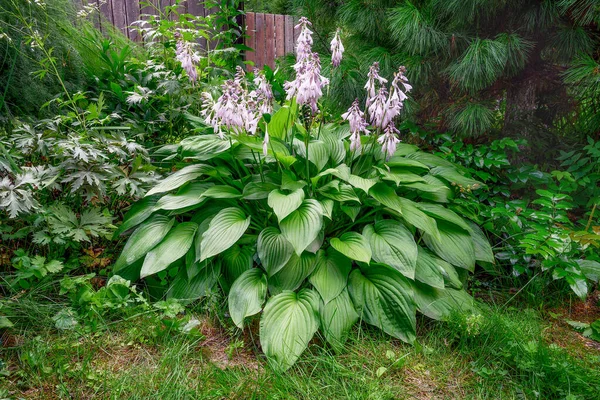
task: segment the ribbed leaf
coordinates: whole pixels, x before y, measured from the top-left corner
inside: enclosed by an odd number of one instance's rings
[[[200,243],[200,257],[198,261],[202,261],[220,253],[232,246],[244,233],[250,224],[251,216],[246,217],[242,210],[236,207],[232,207],[221,210],[211,221],[208,229],[202,235],[202,239]]]
[[[444,277],[442,271],[442,269],[436,261],[436,257],[432,256],[423,248],[419,247],[415,275],[414,279],[435,288],[444,289]],[[437,259],[444,263],[444,261]]]
[[[269,299],[262,315],[260,326],[260,340],[262,349],[275,369],[285,371],[291,367],[306,348],[319,326],[318,312],[319,306],[319,298],[317,293],[308,289],[303,289],[297,294],[291,291],[286,291]]]
[[[320,311],[321,328],[327,341],[333,348],[338,353],[342,351],[352,326],[356,323],[359,317],[350,298],[348,291],[345,288],[338,296],[326,304],[322,303]]]
[[[339,252],[351,259],[369,264],[371,258],[371,248],[368,240],[361,234],[354,232],[347,232],[338,238],[332,238],[330,241],[331,246]]]
[[[170,230],[174,223],[174,219],[171,219],[163,215],[156,215],[147,222],[136,229],[130,237],[123,250],[120,256],[116,262],[114,268],[115,273],[127,266],[132,264],[136,261],[144,256],[159,243],[160,243]]]
[[[457,228],[454,225],[439,221],[438,227],[440,238],[436,238],[426,233],[423,235],[423,239],[429,249],[433,250],[437,255],[451,264],[468,270],[473,272],[475,265],[475,251],[472,238],[470,234],[461,229]]]
[[[223,252],[221,257],[223,265],[223,274],[228,284],[232,284],[242,273],[252,268],[254,262],[253,257],[254,251],[251,247],[245,246],[234,245]]]
[[[254,268],[244,272],[233,284],[229,293],[228,299],[229,311],[231,317],[234,323],[241,329],[243,329],[243,323],[245,318],[256,314],[260,311],[266,297],[267,291],[267,277],[259,268]]]
[[[287,263],[294,252],[293,246],[291,244],[280,232],[276,227],[267,227],[259,234],[257,242],[257,252],[263,266],[269,277],[275,274]]]
[[[474,301],[472,297],[463,290],[445,289],[434,288],[425,284],[418,282],[414,282],[414,291],[415,301],[420,312],[425,315],[433,319],[441,320],[449,318],[455,313],[465,314],[472,311],[474,307]]]
[[[439,237],[439,235],[436,220],[427,215],[418,208],[415,202],[405,198],[399,198],[399,201],[404,211],[401,216],[407,223],[434,237]]]
[[[206,160],[211,159],[228,150],[231,146],[231,142],[220,138],[216,135],[199,135],[186,138],[180,142],[183,157],[199,160]]]
[[[214,167],[202,164],[196,164],[185,167],[178,171],[170,175],[149,191],[145,197],[158,193],[166,192],[178,188],[184,184],[193,180],[202,175]]]
[[[324,196],[339,202],[355,201],[360,203],[360,200],[350,185],[343,183],[338,180],[333,180],[319,189],[319,193],[320,193]]]
[[[268,182],[250,182],[244,187],[243,192],[243,198],[247,200],[257,200],[264,199],[268,198],[269,193],[278,188],[278,185]]]
[[[373,253],[372,258],[377,262],[385,264],[397,270],[410,279],[414,279],[418,250],[412,234],[406,227],[399,222],[391,220],[381,220],[372,225],[368,225],[364,227],[363,234],[367,239]]]
[[[326,304],[339,295],[346,286],[349,273],[352,265],[350,260],[343,255],[335,251],[331,251],[327,254],[322,249],[317,255],[315,270],[309,278],[310,283],[313,285],[320,295],[324,303]]]
[[[443,281],[441,287],[448,286],[455,289],[463,289],[463,284],[456,270],[452,265],[433,254],[427,250],[419,246],[417,264],[417,270],[421,268],[429,270],[437,270],[442,275]],[[425,273],[419,273],[419,278],[416,279],[435,287],[441,286],[438,284],[433,284],[433,280],[430,278],[428,282],[424,282],[425,276],[424,278]]]
[[[470,227],[466,220],[461,217],[457,214],[449,209],[443,206],[438,204],[428,203],[417,203],[417,206],[424,212],[429,215],[433,217],[455,225],[461,228],[466,231],[470,231]]]
[[[154,274],[163,270],[170,266],[175,261],[183,257],[192,245],[195,234],[198,228],[198,224],[191,222],[184,222],[174,227],[160,243],[146,255],[141,271],[140,277],[142,278]]]
[[[300,207],[280,222],[281,231],[292,245],[297,255],[301,254],[318,236],[322,226],[322,219],[323,211],[319,202],[313,199],[309,199],[304,201]]]
[[[490,244],[487,238],[479,226],[471,221],[467,221],[473,241],[475,253],[475,259],[482,262],[491,263],[491,264],[495,263],[495,258]]]
[[[152,197],[146,197],[134,203],[124,217],[123,222],[115,232],[113,238],[140,224],[141,223],[151,216],[154,211],[154,207],[158,201],[157,195]]]
[[[205,199],[203,195],[209,187],[215,185],[211,183],[202,183],[194,182],[184,188],[176,194],[169,194],[164,196],[156,203],[155,210],[177,210],[197,205],[203,202]]]
[[[280,222],[290,214],[299,208],[303,201],[305,196],[303,189],[297,189],[288,194],[283,193],[281,190],[273,190],[268,197],[268,203],[269,205],[277,216],[279,221]]]
[[[430,170],[430,174],[434,176],[443,178],[452,184],[453,183],[461,187],[467,188],[468,187],[475,189],[484,186],[481,182],[475,180],[467,177],[461,174],[453,167],[448,167],[438,166]]]
[[[369,189],[369,194],[376,200],[385,206],[391,209],[400,214],[403,214],[402,209],[402,205],[400,202],[399,197],[396,193],[394,189],[389,186],[385,183],[378,183]]]
[[[366,193],[369,193],[369,191],[373,186],[379,182],[379,179],[371,178],[367,179],[356,175],[350,175],[348,181],[353,187],[358,188],[362,190]]]
[[[192,278],[188,279],[186,271],[181,271],[173,282],[167,293],[167,298],[174,298],[187,303],[201,298],[205,296],[210,292],[217,282],[220,275],[220,271],[221,267],[220,263],[214,262],[210,262],[203,268]]]
[[[349,275],[348,286],[351,297],[356,308],[366,322],[379,328],[390,335],[409,343],[413,343],[415,339],[416,323],[416,311],[414,303],[412,284],[396,270],[381,264],[373,264],[363,269],[356,269]]]
[[[287,263],[279,271],[269,278],[269,289],[272,294],[277,294],[285,290],[297,290],[304,281],[314,270],[316,266],[316,255],[305,251],[301,256],[297,256],[294,252]]]
[[[239,198],[243,195],[236,189],[230,186],[226,185],[214,185],[206,190],[203,195],[207,198],[223,199],[234,198]]]

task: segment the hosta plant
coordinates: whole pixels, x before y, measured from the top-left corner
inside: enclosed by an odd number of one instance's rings
[[[464,176],[452,163],[400,142],[394,125],[410,87],[401,67],[388,88],[376,65],[371,68],[367,88],[369,96],[365,115],[356,101],[343,117],[349,123],[325,120],[318,103],[328,79],[320,75],[320,58],[309,49],[312,42],[309,22],[301,18],[295,80],[285,84],[289,99],[281,106],[271,104],[272,94],[263,74],[257,71],[253,83],[247,81],[242,71],[223,85],[223,94],[215,101],[205,93],[204,133],[182,141],[171,157],[180,160],[177,171],[164,179],[131,208],[117,233],[132,232],[114,268],[114,273],[132,279],[178,271],[165,296],[186,301],[197,300],[219,286],[228,296],[229,314],[236,325],[242,329],[252,317],[260,314],[260,339],[263,351],[275,367],[283,371],[293,365],[318,330],[335,351],[340,351],[353,325],[361,320],[378,327],[393,337],[412,343],[415,339],[417,310],[436,320],[472,307],[472,298],[464,291],[462,280],[478,261],[493,263],[493,252],[479,227],[446,208],[456,191],[476,189],[480,184]]]

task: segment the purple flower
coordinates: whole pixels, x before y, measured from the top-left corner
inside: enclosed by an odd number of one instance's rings
[[[296,100],[299,105],[306,104],[310,106],[313,113],[318,111],[317,103],[319,98],[323,95],[322,88],[329,83],[329,80],[321,75],[321,66],[318,54],[312,52],[312,32],[308,28],[310,22],[303,16],[296,28],[302,29],[297,42],[297,61],[294,67],[296,73],[296,77],[293,81],[285,82],[283,87],[286,91],[288,101],[296,95]]]
[[[331,42],[332,62],[333,67],[338,67],[340,64],[342,59],[342,55],[345,50],[340,38],[340,29],[337,29],[334,37]]]
[[[371,124],[380,129],[384,129],[390,119],[387,113],[388,108],[387,91],[386,87],[382,86],[376,95],[372,97],[368,108],[368,112]]]
[[[274,98],[271,85],[270,85],[263,72],[262,72],[257,69],[254,70],[255,77],[253,81],[257,88],[256,90],[250,93],[251,96],[256,97],[259,104],[259,110],[261,114],[268,114],[272,113],[273,109],[273,98]]]
[[[393,124],[389,124],[385,129],[385,133],[376,140],[382,145],[382,151],[388,161],[393,155],[396,151],[397,145],[400,141],[397,137],[398,131]]]
[[[200,57],[194,51],[190,42],[184,41],[182,36],[179,32],[175,32],[175,36],[177,40],[176,49],[176,59],[180,62],[182,67],[186,72],[190,81],[193,83],[197,80],[198,76],[196,68],[196,64],[200,61]]]
[[[265,126],[265,133],[263,143],[263,155],[266,157],[268,153],[268,146],[270,139],[267,126]]]
[[[360,138],[360,133],[364,131],[367,136],[369,132],[366,128],[367,124],[364,118],[364,113],[360,110],[359,106],[358,99],[356,99],[346,113],[342,114],[342,118],[349,121],[351,134],[350,141],[350,150],[352,151],[360,149],[361,145]]]
[[[364,87],[367,91],[368,96],[367,97],[366,106],[368,109],[377,93],[376,84],[377,81],[380,85],[384,85],[388,81],[379,75],[379,62],[374,62],[369,71],[368,76],[368,80]]]

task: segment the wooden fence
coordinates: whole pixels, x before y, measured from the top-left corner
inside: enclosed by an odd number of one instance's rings
[[[293,51],[298,34],[294,27],[298,18],[293,16],[247,12],[241,22],[246,27],[245,32],[244,44],[255,50],[244,52],[245,60],[253,62],[256,67],[261,68],[265,65],[275,68],[275,59]],[[132,23],[141,19],[143,14],[157,15],[159,11],[175,4],[175,0],[152,0],[146,1],[153,6],[144,6],[145,0],[79,0],[85,3],[98,6],[103,16],[97,23],[102,30],[102,23],[109,22],[121,31],[130,39],[136,41],[140,40],[138,32],[132,28]],[[215,12],[215,8],[207,8],[202,0],[186,0],[181,3],[178,12],[191,14],[197,16],[206,17]],[[207,41],[202,40],[200,44],[205,47]]]

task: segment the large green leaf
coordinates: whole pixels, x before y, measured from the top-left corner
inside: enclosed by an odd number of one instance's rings
[[[596,261],[590,260],[577,260],[577,262],[583,275],[588,279],[595,282],[599,282],[600,278],[600,263]]]
[[[401,216],[407,223],[435,237],[439,237],[439,235],[436,220],[427,215],[418,208],[415,202],[405,198],[399,198],[399,201],[404,211]]]
[[[444,289],[434,288],[420,282],[414,282],[414,294],[416,303],[419,311],[423,314],[433,319],[442,320],[447,319],[456,313],[464,314],[472,311],[474,307],[474,301],[472,297],[463,290],[456,290],[448,288]]]
[[[279,185],[269,182],[250,182],[244,187],[243,192],[243,198],[247,200],[257,200],[264,199],[268,198],[269,193],[278,188]]]
[[[412,284],[404,276],[394,269],[381,264],[374,263],[363,269],[356,269],[349,275],[348,286],[351,297],[358,312],[366,322],[379,328],[388,334],[409,343],[414,343],[416,332],[416,311],[413,296]]]
[[[244,272],[233,284],[229,293],[228,299],[229,311],[231,317],[234,323],[241,329],[243,329],[243,323],[245,318],[256,314],[260,311],[266,297],[267,291],[267,277],[259,268],[254,268]]]
[[[456,270],[452,265],[431,253],[427,250],[419,246],[418,250],[417,269],[416,279],[435,287],[443,288],[445,286],[449,286],[455,289],[462,289],[463,285],[461,280]],[[427,271],[437,271],[441,274],[443,281],[440,285],[438,276],[433,272],[425,272]],[[418,270],[423,269],[423,271]]]
[[[283,140],[286,140],[291,129],[294,124],[295,119],[295,115],[297,112],[297,106],[294,102],[291,106],[283,106],[272,115],[270,121],[268,125],[268,130],[271,137],[276,138]]]
[[[269,277],[278,272],[287,263],[294,252],[294,250],[291,244],[280,232],[276,227],[267,227],[259,234],[257,242],[257,252],[263,266]]]
[[[317,256],[309,252],[303,252],[301,256],[298,256],[294,253],[287,263],[279,271],[269,278],[269,289],[272,294],[277,294],[285,290],[294,290],[298,289],[307,277],[315,270]]]
[[[250,224],[251,216],[246,217],[242,210],[236,207],[232,207],[221,210],[210,222],[209,228],[202,234],[202,238],[200,244],[200,255],[197,254],[198,261],[202,261],[206,259],[214,256],[222,252],[232,246],[244,233]]]
[[[252,268],[254,262],[253,258],[254,250],[248,246],[240,246],[236,244],[231,247],[222,253],[221,257],[223,265],[223,274],[225,279],[230,286],[242,273]]]
[[[352,265],[350,260],[343,255],[335,251],[330,251],[326,254],[324,250],[318,251],[315,269],[308,280],[313,285],[320,295],[324,303],[326,304],[337,296],[343,291],[347,284],[348,276]]]
[[[342,182],[338,180],[333,180],[320,188],[319,192],[324,196],[339,202],[355,201],[360,203],[360,200],[356,194],[351,186]]]
[[[158,196],[149,196],[151,197],[146,197],[134,203],[124,217],[123,222],[118,228],[114,234],[113,239],[124,232],[138,225],[151,216],[154,211],[154,207],[158,201]]]
[[[231,141],[222,139],[217,135],[208,135],[204,134],[190,137],[183,139],[180,143],[182,154],[185,158],[189,158],[199,160],[209,160],[228,150],[231,146]]]
[[[375,168],[380,174],[382,179],[393,182],[398,186],[402,183],[403,184],[408,184],[418,182],[425,182],[425,180],[420,176],[416,174],[406,171],[402,171],[392,172],[382,168],[376,167]]]
[[[183,168],[170,175],[149,191],[146,196],[154,195],[153,194],[166,192],[178,188],[186,183],[191,181],[211,170],[214,167],[202,164],[194,164]]]
[[[170,230],[174,223],[174,219],[171,219],[163,215],[156,215],[148,221],[136,229],[130,237],[123,250],[116,262],[114,268],[115,273],[143,257],[159,243],[160,243]]]
[[[359,317],[350,298],[348,291],[345,288],[339,295],[326,304],[321,303],[320,313],[321,327],[327,341],[337,353],[341,352],[351,329]]]
[[[317,168],[317,172],[321,171],[326,164],[329,159],[330,154],[329,147],[324,141],[318,140],[310,140],[308,147],[308,158],[310,162],[314,164]],[[306,158],[306,148],[305,143],[297,139],[294,139],[294,147],[296,151],[301,157]]]
[[[273,190],[268,197],[268,203],[269,205],[277,216],[280,222],[290,214],[299,208],[303,201],[305,196],[304,192],[301,188],[295,190],[288,194],[283,193],[281,190]]]
[[[313,199],[309,199],[304,201],[300,207],[280,222],[281,231],[292,245],[297,255],[299,255],[317,238],[322,227],[322,220],[323,212],[322,207],[318,201]]]
[[[365,193],[369,193],[369,189],[379,182],[379,179],[375,178],[365,178],[355,175],[350,175],[348,181],[353,187],[358,188],[365,192]]]
[[[203,268],[189,280],[186,271],[181,271],[177,276],[173,282],[167,293],[167,298],[174,298],[187,303],[201,298],[209,294],[217,282],[220,275],[221,264],[217,262],[210,262]]]
[[[174,227],[160,243],[146,255],[140,274],[141,278],[154,274],[163,270],[170,266],[171,264],[185,255],[192,245],[194,237],[198,228],[197,224],[193,222],[184,222]]]
[[[385,163],[390,168],[392,172],[399,170],[411,170],[417,173],[421,173],[429,171],[429,167],[422,163],[418,161],[407,158],[400,156],[393,156]]]
[[[440,235],[439,239],[427,233],[423,234],[423,239],[429,249],[430,249],[440,257],[455,266],[463,268],[473,272],[475,265],[475,251],[473,241],[470,234],[461,229],[451,224],[440,221],[438,223],[438,230]]]
[[[407,228],[398,221],[390,220],[381,220],[372,225],[366,225],[363,231],[363,235],[367,238],[373,253],[372,258],[377,262],[389,265],[397,270],[410,279],[414,279],[418,250],[412,234]]]
[[[395,190],[386,184],[382,182],[383,183],[378,183],[369,189],[369,194],[376,200],[385,206],[393,210],[397,213],[401,215],[403,214],[402,207],[399,196],[396,194]]]
[[[467,221],[451,210],[439,204],[429,203],[416,203],[419,208],[424,212],[434,218],[439,219],[444,221],[455,225],[461,228],[466,231],[471,231]]]
[[[461,174],[457,171],[455,167],[438,166],[430,170],[430,174],[439,177],[443,178],[452,184],[455,184],[466,189],[467,187],[475,189],[484,186],[481,182],[467,177]]]
[[[156,203],[155,210],[177,210],[197,205],[205,201],[205,197],[203,195],[207,189],[215,184],[209,183],[204,183],[194,182],[181,189],[177,194],[169,194],[164,196]]]
[[[236,188],[226,185],[214,185],[206,190],[203,196],[207,198],[222,199],[240,198],[242,195]]]
[[[346,232],[338,238],[332,238],[330,241],[331,246],[339,252],[351,259],[358,261],[363,262],[368,264],[370,262],[372,253],[369,241],[361,234],[354,232]]]
[[[475,260],[483,262],[493,264],[495,263],[495,258],[490,244],[487,238],[484,233],[479,227],[478,225],[471,221],[467,221],[473,241],[475,253]]]
[[[286,291],[269,299],[262,315],[260,326],[260,340],[262,349],[273,366],[280,371],[285,371],[291,367],[306,348],[319,326],[318,312],[319,308],[319,297],[317,293],[308,289],[304,289],[297,293]]]

